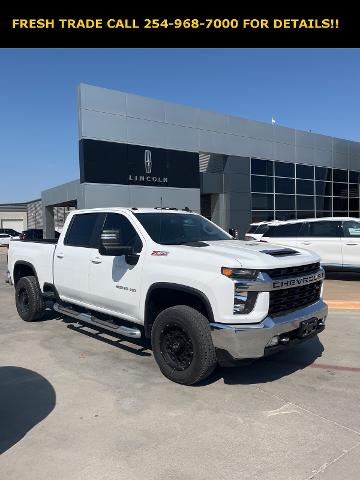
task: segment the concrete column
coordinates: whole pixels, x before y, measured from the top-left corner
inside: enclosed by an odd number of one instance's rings
[[[44,206],[43,204],[43,226],[44,238],[48,239],[51,238],[55,238],[55,231],[54,212],[54,208],[51,206]]]
[[[212,216],[211,220],[222,228],[227,231],[229,227],[229,222],[228,199],[228,195],[223,193],[218,194],[211,194],[211,206]]]

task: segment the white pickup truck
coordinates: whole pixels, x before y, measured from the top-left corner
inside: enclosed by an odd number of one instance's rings
[[[104,208],[70,212],[59,240],[11,241],[8,256],[9,281],[14,285],[17,310],[23,321],[34,321],[41,318],[46,306],[50,304],[56,311],[99,329],[134,338],[150,338],[155,359],[164,375],[177,383],[191,385],[207,377],[219,363],[224,365],[239,360],[255,359],[309,339],[323,330],[328,309],[322,298],[323,271],[317,255],[301,249],[293,249],[251,241],[236,240],[223,230],[203,217],[187,210],[131,208]]]

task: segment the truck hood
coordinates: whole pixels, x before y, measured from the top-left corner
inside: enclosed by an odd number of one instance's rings
[[[254,241],[225,240],[223,241],[205,241],[187,245],[188,244],[181,245],[174,247],[190,253],[196,252],[198,261],[201,261],[200,256],[209,257],[209,262],[215,262],[216,257],[219,262],[224,266],[232,267],[239,266],[246,268],[260,269],[273,268],[288,267],[311,263],[320,262],[319,255],[304,249],[284,247],[279,245]],[[241,265],[235,265],[236,261]],[[208,261],[205,257],[203,261]]]

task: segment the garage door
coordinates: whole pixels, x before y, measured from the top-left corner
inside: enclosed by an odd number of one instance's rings
[[[19,232],[23,231],[24,229],[24,224],[23,220],[20,219],[20,220],[3,219],[1,222],[1,228],[7,228],[15,230]]]

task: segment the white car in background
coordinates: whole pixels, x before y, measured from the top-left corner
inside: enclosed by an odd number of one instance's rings
[[[257,222],[251,223],[250,226],[245,235],[245,240],[259,240],[264,236],[268,229],[269,225],[275,225],[279,223],[279,221],[273,220],[274,221],[269,221]]]
[[[14,236],[4,233],[0,233],[0,246],[3,245],[9,245],[10,241],[14,239],[19,239],[19,237],[18,236]]]
[[[266,233],[261,237],[260,241],[292,247],[299,248],[306,248],[318,254],[321,259],[322,266],[329,270],[345,270],[360,271],[360,219],[348,217],[324,217],[326,218],[292,220],[275,224],[269,224]]]

